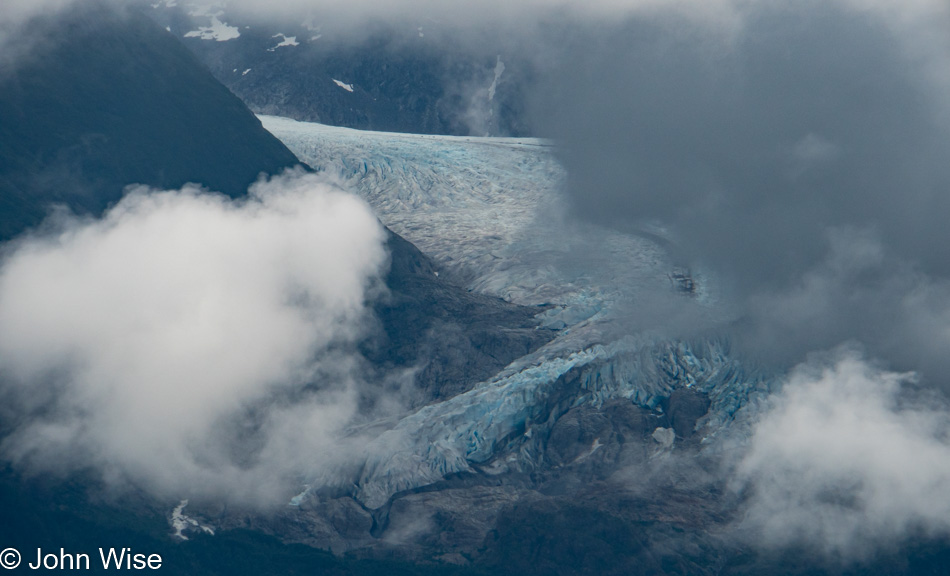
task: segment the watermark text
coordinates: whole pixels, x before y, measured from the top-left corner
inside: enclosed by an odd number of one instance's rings
[[[35,553],[31,550],[23,555],[16,548],[7,548],[0,552],[0,567],[10,570],[21,568],[33,570],[89,570],[100,567],[107,570],[157,570],[161,568],[163,560],[160,554],[139,552],[127,547],[119,548],[98,548],[97,553],[74,552],[61,548],[57,551],[49,551],[42,548],[36,548]]]

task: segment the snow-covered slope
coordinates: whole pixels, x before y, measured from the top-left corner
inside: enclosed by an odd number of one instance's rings
[[[702,285],[688,293],[677,292],[673,268],[661,246],[651,239],[568,222],[560,216],[559,191],[564,175],[549,143],[538,139],[471,138],[366,132],[264,116],[261,122],[304,161],[336,179],[368,201],[385,224],[418,246],[467,288],[525,305],[548,305],[538,309],[547,326],[561,329],[557,339],[511,364],[500,374],[465,393],[409,414],[365,447],[359,476],[317,478],[312,486],[350,486],[354,496],[369,508],[380,508],[397,493],[437,482],[449,475],[478,469],[491,475],[543,466],[539,456],[544,440],[559,416],[571,408],[623,398],[652,411],[677,388],[691,388],[708,396],[711,410],[696,424],[696,432],[711,441],[730,423],[752,394],[766,389],[763,379],[746,373],[719,342],[701,341],[691,344],[660,338],[653,324],[638,325],[631,311],[656,305],[658,295],[708,316],[718,313],[707,303]]]

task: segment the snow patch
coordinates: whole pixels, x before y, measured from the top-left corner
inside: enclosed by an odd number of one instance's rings
[[[505,64],[501,60],[498,54],[494,71],[494,77],[488,92],[488,98],[489,102],[493,101],[496,91],[498,83],[505,69]],[[489,111],[491,114],[491,109]]]
[[[278,33],[271,37],[274,38],[283,38],[277,45],[267,49],[267,51],[272,52],[281,47],[298,46],[299,42],[296,40],[296,36],[287,36],[282,33]]]
[[[174,530],[173,537],[182,540],[186,540],[190,539],[183,533],[186,531],[201,531],[210,535],[214,535],[215,533],[213,528],[207,525],[199,523],[198,521],[188,516],[183,513],[184,508],[188,505],[189,501],[185,498],[173,509],[170,521],[170,525]]]
[[[202,40],[215,40],[221,42],[239,38],[240,32],[238,28],[221,21],[216,15],[210,17],[210,25],[206,27],[200,27],[196,30],[187,32],[184,36],[185,38],[196,37]]]
[[[657,427],[652,434],[652,437],[662,448],[667,449],[672,447],[675,440],[675,431],[671,428]]]
[[[304,490],[295,496],[289,501],[289,505],[296,507],[303,503],[308,497],[310,489],[310,485],[304,485]]]
[[[345,83],[336,79],[332,79],[335,84],[340,87],[349,92],[353,92],[353,86],[354,85]]]

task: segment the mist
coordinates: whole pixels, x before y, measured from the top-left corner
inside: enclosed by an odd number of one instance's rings
[[[772,399],[768,410],[755,426],[750,446],[738,466],[734,482],[750,492],[740,524],[746,538],[773,548],[802,544],[841,562],[870,559],[882,550],[893,552],[912,538],[947,536],[950,532],[950,502],[945,489],[950,479],[950,415],[944,402],[914,387],[915,374],[891,372],[866,359],[853,345],[812,357],[790,373],[781,393]]]
[[[265,505],[299,490],[298,481],[315,466],[332,466],[333,456],[345,447],[337,436],[356,411],[362,360],[355,347],[374,327],[368,302],[382,290],[381,277],[388,264],[384,230],[366,204],[315,176],[291,171],[251,186],[247,199],[235,200],[191,186],[169,192],[135,187],[99,220],[61,214],[42,231],[14,241],[6,247],[0,270],[0,385],[6,431],[0,453],[25,473],[62,475],[91,471],[112,486],[132,485],[160,496],[216,498]]]
[[[792,366],[811,351],[828,349],[852,338],[862,341],[873,355],[892,361],[900,369],[921,369],[926,379],[948,369],[938,350],[949,344],[945,331],[926,321],[928,314],[945,315],[950,300],[943,299],[950,266],[943,249],[950,239],[943,216],[950,212],[950,108],[937,67],[950,61],[946,41],[924,42],[949,23],[946,10],[932,12],[931,25],[891,20],[886,10],[846,2],[747,4],[732,21],[701,22],[672,11],[658,11],[616,24],[594,42],[588,35],[575,38],[563,52],[563,61],[536,102],[536,123],[542,133],[555,139],[569,178],[566,189],[573,217],[627,231],[664,230],[677,263],[709,271],[737,321],[730,329],[735,340],[751,353],[782,366]],[[932,33],[907,34],[922,27]]]
[[[775,549],[802,546],[831,563],[866,561],[910,543],[950,535],[948,481],[950,415],[945,393],[950,387],[950,262],[948,258],[950,199],[950,6],[941,3],[833,2],[732,3],[711,17],[696,17],[675,8],[640,11],[607,25],[573,27],[547,70],[532,106],[537,133],[553,139],[566,172],[567,217],[631,233],[663,237],[674,264],[698,271],[727,320],[710,327],[699,306],[685,305],[669,317],[674,336],[689,337],[692,325],[729,337],[735,354],[775,375],[775,394],[742,441],[730,445],[721,477],[741,502],[733,536],[741,546]],[[629,327],[643,324],[636,312],[629,312]]]
[[[50,14],[55,14],[71,6],[75,0],[5,0],[0,7],[0,75],[5,74],[8,68],[17,64],[21,59],[30,55],[37,49],[37,39],[31,36],[25,29],[30,21],[38,17]]]

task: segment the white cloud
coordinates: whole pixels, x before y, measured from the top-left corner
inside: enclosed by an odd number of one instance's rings
[[[35,38],[31,30],[23,29],[27,22],[33,18],[48,14],[53,14],[70,6],[76,0],[3,0],[0,4],[0,75],[6,67],[19,61],[20,58],[33,52],[35,45],[41,39]]]
[[[249,198],[237,201],[189,187],[176,191],[134,190],[99,220],[70,220],[59,234],[26,238],[11,246],[0,270],[0,362],[5,400],[19,412],[16,431],[3,442],[3,455],[31,469],[67,472],[88,466],[159,492],[188,495],[221,490],[261,497],[284,475],[293,475],[311,455],[333,444],[333,435],[354,411],[354,384],[360,359],[352,349],[365,332],[367,291],[387,265],[384,230],[364,202],[321,181],[317,176],[292,172],[252,186]],[[304,455],[286,458],[291,447]]]
[[[0,6],[0,23],[5,23],[22,21],[26,19],[61,9],[71,4],[74,0],[5,0]]]
[[[950,534],[950,436],[950,415],[937,405],[926,406],[910,402],[901,391],[914,375],[889,372],[866,362],[852,349],[838,350],[832,357],[800,365],[792,373],[769,413],[756,425],[749,450],[737,468],[742,485],[751,490],[743,526],[769,546],[805,544],[845,561],[868,555],[883,546],[901,544],[901,539],[916,534]]]

